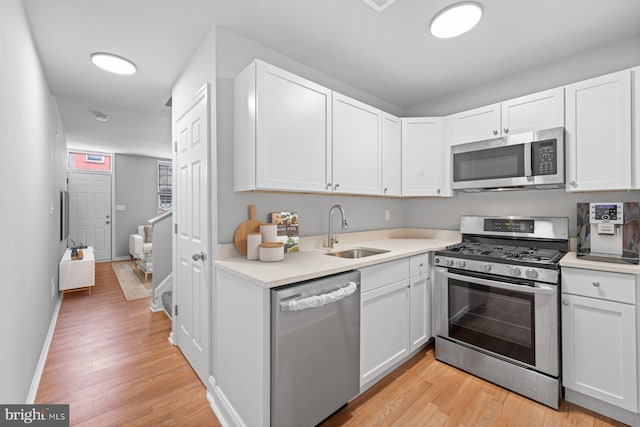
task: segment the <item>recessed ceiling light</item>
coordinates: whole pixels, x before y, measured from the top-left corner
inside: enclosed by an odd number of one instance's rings
[[[475,27],[482,17],[482,6],[476,2],[461,2],[452,5],[440,11],[432,20],[430,26],[430,30],[432,35],[439,38],[448,38],[455,37],[464,33]]]
[[[125,58],[113,54],[96,52],[91,55],[91,60],[95,65],[104,70],[114,73],[127,75],[134,74],[137,68],[132,62]]]
[[[109,120],[109,116],[106,114],[99,111],[91,111],[97,121],[105,122]]]

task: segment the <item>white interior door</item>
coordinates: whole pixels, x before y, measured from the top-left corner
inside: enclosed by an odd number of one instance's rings
[[[200,378],[204,382],[208,375],[208,330],[209,318],[208,314],[209,264],[208,193],[209,113],[209,101],[208,86],[204,86],[176,122],[176,140],[177,144],[176,161],[176,195],[175,220],[177,225],[176,246],[176,272],[174,286],[174,295],[177,308],[174,312],[176,321],[176,343]]]
[[[69,207],[69,238],[74,241],[76,245],[82,244],[93,247],[96,261],[111,260],[112,255],[111,250],[112,235],[111,218],[111,175],[91,173],[68,172]]]

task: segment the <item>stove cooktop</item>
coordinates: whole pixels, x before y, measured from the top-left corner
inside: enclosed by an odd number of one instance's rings
[[[489,262],[493,262],[531,266],[543,268],[557,268],[557,265],[565,253],[556,249],[534,248],[535,247],[501,245],[482,243],[470,243],[464,242],[446,248],[446,249],[436,252],[437,255],[466,259],[470,259]]]

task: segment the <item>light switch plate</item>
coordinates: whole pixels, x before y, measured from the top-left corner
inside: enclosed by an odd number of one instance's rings
[[[115,210],[118,211],[124,211],[126,210],[126,206],[124,205],[116,205]]]

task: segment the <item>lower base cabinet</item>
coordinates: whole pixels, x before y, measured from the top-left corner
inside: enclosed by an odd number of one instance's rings
[[[412,352],[428,341],[431,336],[430,317],[431,319],[430,298],[429,265],[427,253],[408,258],[361,269],[361,330],[360,387],[366,385],[389,369],[398,365]]]
[[[637,348],[636,280],[635,275],[569,268],[562,268],[562,332],[563,386],[568,389],[634,413],[638,413],[637,372],[638,367]]]

